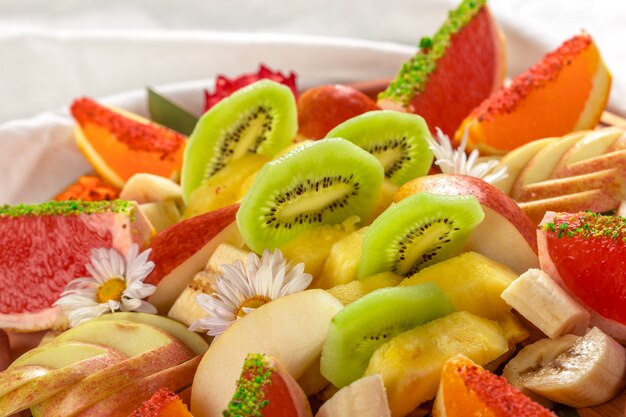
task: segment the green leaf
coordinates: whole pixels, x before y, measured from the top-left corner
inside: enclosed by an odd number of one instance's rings
[[[187,136],[191,134],[198,120],[196,116],[183,109],[171,101],[160,95],[150,88],[147,88],[148,98],[148,106],[151,118],[155,122],[177,131]]]
[[[553,411],[554,411],[557,416],[562,417],[580,417],[580,416],[576,409],[570,407],[565,405],[558,404]]]

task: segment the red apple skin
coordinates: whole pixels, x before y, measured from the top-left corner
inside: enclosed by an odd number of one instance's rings
[[[323,139],[329,131],[344,121],[369,111],[380,110],[376,103],[368,96],[354,88],[343,85],[327,85],[309,89],[302,94],[297,102],[299,134],[310,139]]]
[[[535,227],[530,219],[521,209],[516,202],[494,186],[478,178],[464,175],[448,174],[439,174],[420,177],[408,182],[401,187],[393,198],[395,203],[410,195],[419,192],[429,192],[444,195],[474,195],[482,205],[490,208],[504,217],[516,228],[534,252],[537,253],[537,247]]]
[[[156,285],[173,270],[193,255],[225,228],[235,221],[236,213],[240,204],[235,204],[188,219],[169,227],[157,235],[153,240],[151,245],[152,251],[150,258],[155,264],[155,268],[146,279],[146,283]]]

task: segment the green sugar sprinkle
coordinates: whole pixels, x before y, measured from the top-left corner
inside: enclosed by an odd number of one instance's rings
[[[579,236],[585,239],[602,237],[612,239],[618,241],[626,242],[626,218],[618,216],[613,216],[594,213],[588,211],[584,213],[572,214],[560,213],[556,215],[553,222],[548,222],[538,227],[544,231],[557,233],[559,239],[564,237],[571,238]]]
[[[451,37],[471,21],[485,4],[487,0],[464,0],[457,9],[449,12],[448,18],[432,38],[426,37],[422,38],[419,43],[420,49],[417,54],[402,66],[396,78],[392,81],[387,89],[379,95],[379,99],[386,99],[399,102],[407,107],[414,95],[422,93],[430,75],[436,68],[438,60],[443,57],[449,45]]]
[[[0,216],[12,217],[29,216],[60,215],[67,216],[85,214],[94,214],[112,211],[116,213],[128,212],[134,208],[134,203],[122,200],[91,202],[69,200],[67,201],[53,201],[39,204],[31,205],[22,204],[14,206],[5,205],[0,207]]]
[[[275,370],[269,365],[268,360],[263,354],[248,354],[245,360],[240,379],[237,382],[237,388],[233,397],[227,408],[223,413],[223,417],[262,417],[262,409],[268,405],[269,401],[265,400],[266,385],[271,383],[270,379]]]

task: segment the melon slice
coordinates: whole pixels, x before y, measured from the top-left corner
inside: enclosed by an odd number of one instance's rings
[[[142,248],[154,233],[152,227],[134,203],[118,200],[110,202],[80,202],[74,201],[52,202],[36,205],[0,206],[0,286],[0,327],[26,331],[44,330],[51,327],[58,314],[58,308],[52,307],[67,283],[76,278],[88,275],[85,267],[89,262],[92,248],[113,248],[124,254],[134,242]]]

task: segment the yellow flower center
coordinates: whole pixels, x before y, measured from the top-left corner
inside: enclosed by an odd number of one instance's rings
[[[240,317],[244,317],[246,314],[243,308],[251,308],[255,309],[271,301],[271,299],[265,296],[259,295],[254,295],[243,302],[238,308],[235,312],[235,316],[239,318]]]
[[[120,301],[122,296],[123,291],[126,289],[126,283],[124,279],[120,278],[112,278],[107,281],[98,288],[96,296],[98,303],[105,303],[111,300],[116,301]]]

